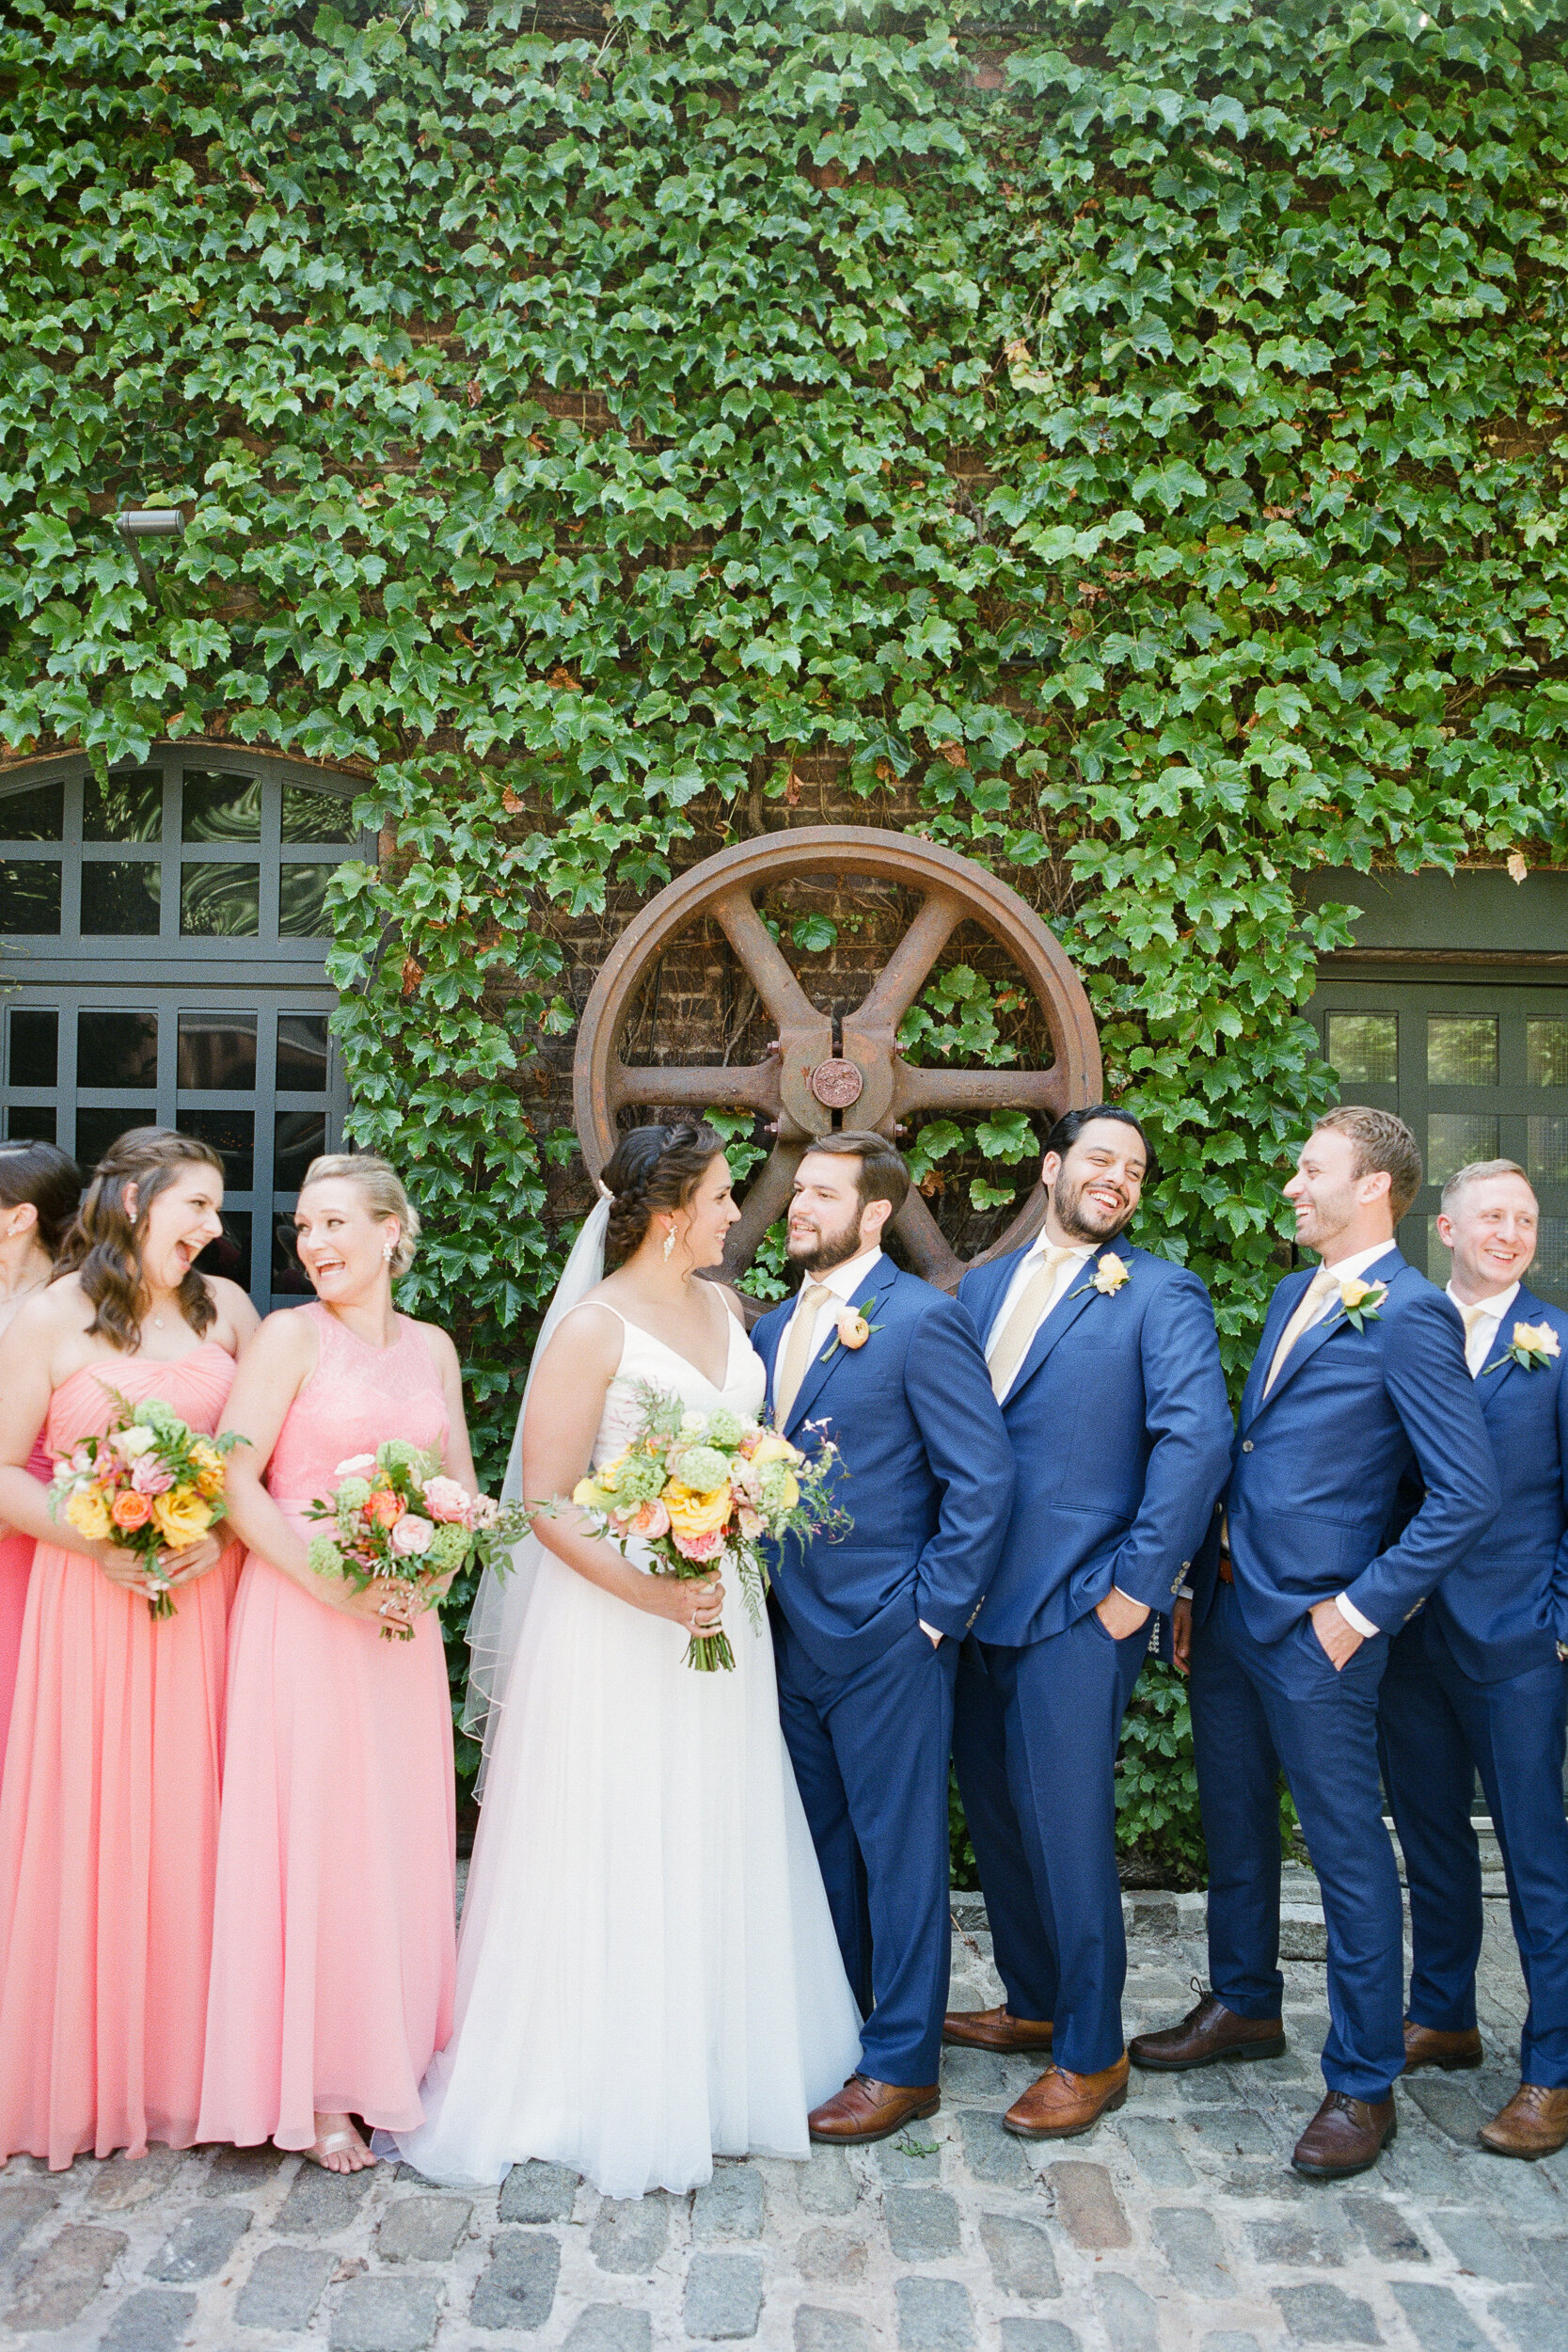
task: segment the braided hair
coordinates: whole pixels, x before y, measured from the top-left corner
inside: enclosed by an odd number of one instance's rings
[[[686,1207],[714,1158],[725,1149],[721,1136],[705,1122],[635,1127],[624,1136],[603,1171],[602,1182],[611,1197],[605,1239],[606,1264],[620,1264],[636,1251],[645,1237],[654,1214]]]

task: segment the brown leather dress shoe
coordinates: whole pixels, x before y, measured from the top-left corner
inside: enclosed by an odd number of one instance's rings
[[[1267,2059],[1285,2054],[1287,2043],[1281,2020],[1246,2020],[1228,2010],[1212,1992],[1201,1992],[1198,2002],[1178,2026],[1134,2037],[1128,2047],[1132,2063],[1150,2071],[1187,2071],[1214,2063]]]
[[[1523,2083],[1497,2115],[1478,2130],[1478,2140],[1491,2152],[1529,2161],[1556,2152],[1568,2143],[1568,2088],[1549,2088]]]
[[[1015,2018],[1005,2006],[977,2011],[948,2012],[943,2020],[942,2040],[945,2044],[1009,2054],[1049,2051],[1053,2042],[1053,2024]]]
[[[1309,2179],[1341,2179],[1369,2169],[1397,2133],[1397,2114],[1393,2095],[1374,2105],[1339,2092],[1330,2091],[1296,2145],[1292,2158],[1292,2169]]]
[[[1402,2025],[1406,2073],[1428,2065],[1447,2071],[1480,2067],[1484,2061],[1481,2039],[1478,2028],[1455,2031],[1432,2028],[1406,2019]]]
[[[1051,2068],[1008,2109],[1004,2118],[1005,2127],[1016,2136],[1029,2139],[1074,2137],[1089,2130],[1103,2113],[1118,2109],[1125,2104],[1130,2064],[1125,2051],[1111,2068],[1083,2074],[1057,2067]]]
[[[839,2093],[808,2115],[808,2132],[812,2141],[835,2144],[863,2144],[889,2137],[908,2123],[933,2116],[940,2106],[939,2086],[908,2087],[891,2086],[858,2074],[851,2076]]]

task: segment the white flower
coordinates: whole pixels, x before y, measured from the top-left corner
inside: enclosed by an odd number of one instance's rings
[[[114,1434],[110,1440],[112,1448],[122,1460],[131,1461],[153,1447],[157,1442],[155,1433],[150,1429],[138,1424],[135,1424]]]
[[[337,1478],[360,1474],[376,1466],[376,1455],[372,1453],[360,1453],[344,1459],[336,1466],[332,1475]]]
[[[1103,1295],[1113,1295],[1131,1279],[1131,1269],[1126,1261],[1116,1251],[1108,1251],[1100,1256],[1093,1279],[1093,1287]]]
[[[696,1435],[705,1430],[707,1423],[707,1414],[698,1411],[691,1411],[683,1415],[680,1425],[682,1435]]]
[[[1551,1359],[1560,1356],[1560,1344],[1555,1329],[1547,1323],[1532,1326],[1520,1320],[1514,1324],[1513,1334],[1513,1344],[1528,1352],[1542,1354]]]

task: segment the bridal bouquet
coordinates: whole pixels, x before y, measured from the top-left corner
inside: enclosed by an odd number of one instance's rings
[[[438,1588],[475,1561],[504,1575],[510,1567],[509,1549],[528,1532],[527,1518],[516,1504],[502,1506],[488,1497],[474,1495],[442,1472],[439,1454],[393,1438],[373,1452],[351,1456],[337,1465],[332,1475],[341,1482],[331,1497],[311,1502],[306,1516],[331,1523],[331,1531],[310,1538],[307,1558],[313,1572],[343,1578],[360,1591],[379,1581],[411,1589],[421,1611],[439,1598]],[[413,1627],[396,1618],[382,1625],[384,1639],[412,1640]]]
[[[578,1483],[571,1500],[595,1519],[599,1531],[625,1550],[638,1539],[654,1554],[654,1573],[694,1579],[730,1568],[736,1575],[753,1625],[760,1631],[768,1571],[758,1546],[762,1539],[837,1530],[848,1518],[832,1503],[827,1490],[838,1453],[827,1440],[809,1455],[783,1437],[722,1406],[709,1412],[689,1411],[678,1396],[640,1381],[641,1424],[624,1452]],[[685,1662],[696,1670],[733,1669],[736,1658],[723,1630],[691,1638]]]
[[[153,1620],[173,1616],[177,1607],[162,1555],[193,1548],[224,1515],[224,1455],[241,1441],[233,1432],[210,1437],[193,1432],[186,1422],[155,1397],[132,1406],[115,1390],[107,1391],[120,1411],[105,1433],[85,1437],[68,1456],[55,1460],[48,1507],[89,1541],[111,1541],[140,1555],[149,1586],[149,1608]]]

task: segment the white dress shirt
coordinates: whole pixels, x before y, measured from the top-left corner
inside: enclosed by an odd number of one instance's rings
[[[1324,1262],[1324,1269],[1340,1281],[1361,1276],[1370,1265],[1388,1254],[1395,1246],[1391,1238],[1332,1263]],[[1336,1595],[1336,1605],[1343,1617],[1363,1639],[1374,1638],[1381,1629],[1351,1603],[1345,1592]],[[1297,1346],[1307,1330],[1317,1327],[1338,1303],[1331,1292],[1323,1298],[1319,1311],[1297,1337]]]
[[[988,1361],[1022,1293],[1033,1279],[1051,1242],[1043,1232],[1019,1263],[984,1341]],[[1055,1282],[1020,1357],[1014,1381],[1022,1371],[1041,1325],[1080,1279],[1088,1262],[1097,1254],[1093,1245],[1074,1246],[1073,1255],[1058,1266]]]
[[[1486,1366],[1498,1335],[1500,1325],[1515,1301],[1520,1286],[1518,1280],[1495,1296],[1480,1303],[1481,1311],[1476,1313],[1458,1298],[1450,1282],[1447,1287],[1447,1295],[1468,1324],[1465,1343],[1466,1363],[1473,1378],[1479,1375]]]

